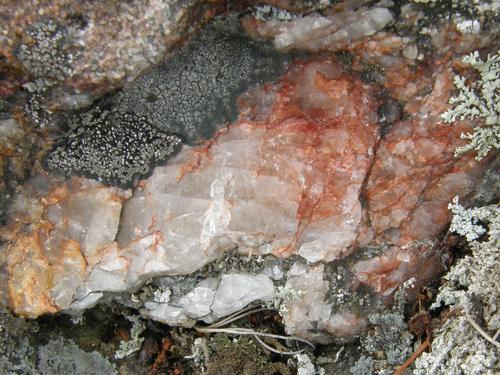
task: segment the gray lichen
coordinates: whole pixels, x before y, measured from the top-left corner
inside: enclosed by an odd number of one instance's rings
[[[73,115],[74,119],[68,121],[69,129],[45,159],[47,169],[66,176],[75,174],[97,179],[104,183],[126,188],[133,186],[137,179],[147,177],[154,167],[165,160],[179,149],[182,141],[191,144],[212,137],[216,130],[237,115],[236,97],[250,85],[275,78],[282,68],[283,58],[274,54],[268,45],[252,41],[240,32],[237,19],[229,18],[214,22],[192,41],[173,54],[169,61],[134,81],[119,93],[109,99],[109,111],[103,111],[98,106],[82,115]]]
[[[196,38],[173,55],[169,61],[136,80],[124,88],[117,108],[119,113],[130,112],[146,117],[157,128],[177,134],[190,144],[195,144],[201,139],[211,138],[218,126],[224,126],[226,122],[234,119],[236,115],[236,99],[249,85],[270,80],[276,77],[282,66],[282,58],[272,52],[271,47],[263,43],[257,43],[244,36],[235,25],[236,20],[230,18],[224,22],[214,23],[201,32]]]
[[[350,369],[350,373],[354,375],[364,374],[383,375],[393,374],[396,367],[401,364],[410,356],[413,351],[412,345],[413,337],[408,328],[405,318],[404,312],[407,299],[408,299],[407,290],[412,284],[411,279],[395,293],[395,300],[392,308],[388,311],[369,315],[368,318],[372,328],[360,337],[360,357]]]
[[[352,374],[366,373],[381,375],[388,375],[393,373],[394,368],[402,363],[411,355],[413,336],[407,329],[407,325],[404,320],[404,315],[399,312],[391,312],[393,313],[375,314],[369,315],[369,321],[373,326],[371,330],[362,336],[360,341],[362,350],[366,355],[361,357],[351,369]],[[368,373],[367,369],[371,369]]]
[[[151,126],[144,116],[129,113],[125,113],[112,119],[108,111],[103,111],[98,108],[94,109],[77,118],[63,138],[54,148],[45,159],[45,164],[48,169],[63,175],[82,175],[99,180],[104,183],[126,188],[132,186],[137,179],[146,176],[151,172],[153,167],[177,151],[181,142],[180,138],[175,135],[165,133]]]
[[[457,75],[454,80],[455,85],[459,91],[458,96],[450,98],[450,103],[455,106],[442,114],[443,120],[448,123],[458,120],[480,118],[484,119],[484,125],[475,127],[473,133],[462,134],[462,138],[467,139],[470,141],[467,145],[457,148],[455,155],[457,156],[470,151],[476,151],[477,155],[476,159],[480,160],[488,154],[491,149],[496,149],[500,148],[500,104],[499,100],[500,90],[500,56],[498,53],[492,56],[488,55],[487,61],[482,61],[479,57],[478,51],[462,58],[463,63],[472,67],[478,71],[480,75],[480,81],[475,83],[473,87],[467,86],[465,78]]]
[[[115,354],[115,358],[119,359],[124,358],[140,350],[144,339],[141,335],[146,328],[146,324],[140,317],[131,315],[126,317],[132,324],[131,331],[130,329],[131,336],[128,341],[121,341],[119,350]]]
[[[36,349],[29,343],[29,335],[38,330],[38,326],[36,322],[23,320],[14,316],[9,312],[0,309],[0,373],[7,375],[15,375],[20,374],[33,375],[38,374],[36,367]]]
[[[118,374],[114,366],[107,359],[103,357],[97,352],[88,353],[82,350],[75,344],[71,341],[59,338],[50,341],[39,349],[39,362],[38,367],[41,375],[64,375],[71,374],[86,375],[105,374],[113,375]]]
[[[441,287],[432,308],[449,306],[453,313],[435,333],[431,352],[424,354],[416,360],[415,375],[441,374],[445,375],[496,374],[500,372],[500,367],[497,359],[498,345],[488,341],[475,325],[493,337],[500,329],[500,288],[498,282],[500,278],[500,206],[496,204],[479,208],[465,209],[456,200],[448,206],[454,214],[450,230],[458,233],[466,237],[472,250],[472,256],[466,256],[458,261],[445,276],[446,283]],[[484,228],[488,224],[488,231]]]
[[[38,78],[44,77],[58,80],[62,80],[72,74],[72,65],[76,60],[79,54],[79,50],[71,46],[72,35],[82,26],[76,22],[67,26],[63,26],[50,19],[44,19],[31,26],[27,31],[24,42],[19,47],[16,54],[28,72]]]

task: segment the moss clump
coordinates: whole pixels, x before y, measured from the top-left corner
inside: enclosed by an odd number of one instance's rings
[[[236,340],[230,340],[226,335],[215,335],[209,344],[212,354],[207,365],[206,375],[231,375],[235,374],[248,375],[289,375],[292,374],[284,362],[271,362],[271,356],[255,344],[252,339],[245,337],[241,337]]]

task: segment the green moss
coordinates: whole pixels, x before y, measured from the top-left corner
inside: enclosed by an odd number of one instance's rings
[[[289,375],[292,374],[284,362],[272,362],[270,355],[254,343],[252,339],[245,337],[241,337],[236,340],[230,340],[226,335],[216,335],[211,339],[210,346],[212,353],[207,368],[206,375],[231,375],[235,374],[248,375]]]

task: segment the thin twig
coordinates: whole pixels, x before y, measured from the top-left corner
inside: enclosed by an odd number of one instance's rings
[[[305,348],[297,351],[281,351],[272,347],[266,343],[256,335],[252,336],[265,348],[274,353],[282,355],[294,355],[299,354],[305,351],[306,350]]]
[[[294,336],[289,336],[260,332],[255,331],[251,329],[241,328],[218,328],[198,327],[194,327],[198,332],[209,333],[223,333],[239,335],[255,335],[263,337],[280,339],[285,340],[291,340],[295,341],[302,342],[309,345],[313,348],[316,347],[312,343],[304,339]]]
[[[345,345],[344,345],[339,349],[341,350],[338,350],[335,356],[333,363],[337,363],[339,359],[341,354],[344,350],[345,349]]]
[[[404,371],[428,348],[426,347],[430,347],[430,342],[429,338],[426,338],[414,353],[398,368],[395,371],[393,375],[403,375]]]
[[[494,345],[498,348],[500,348],[500,343],[486,333],[473,319],[468,316],[466,316],[467,321],[488,341]],[[497,335],[498,334],[494,335],[497,336]]]
[[[210,328],[217,328],[231,323],[242,318],[251,314],[263,311],[267,311],[271,309],[263,307],[262,307],[252,307],[247,309],[239,311],[225,318],[218,322],[212,324],[207,327]]]
[[[496,342],[497,340],[500,336],[500,329],[498,330],[497,331],[493,338]]]
[[[284,340],[291,340],[304,343],[311,346],[313,348],[315,348],[314,344],[306,340],[293,336],[287,336],[261,332],[258,332],[250,329],[234,327],[236,328],[221,328],[224,326],[251,314],[263,311],[273,310],[272,309],[260,306],[252,306],[239,311],[225,318],[206,327],[194,326],[193,328],[199,332],[206,333],[223,333],[237,335],[252,335],[257,341],[260,344],[265,348],[275,353],[283,355],[293,355],[301,353],[306,349],[304,349],[297,351],[281,351],[274,348],[265,343],[260,337],[272,338]]]

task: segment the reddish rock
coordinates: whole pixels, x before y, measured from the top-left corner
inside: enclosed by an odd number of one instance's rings
[[[403,282],[412,279],[406,291],[415,291],[429,280],[436,276],[438,272],[443,270],[440,254],[429,244],[422,244],[402,248],[395,246],[391,247],[381,255],[370,259],[357,262],[352,269],[355,276],[361,283],[368,286],[385,300],[390,300],[394,292],[401,286]]]
[[[408,69],[403,69],[405,73],[397,81],[391,80],[387,83],[387,88],[394,91],[395,96],[404,97],[407,101],[404,108],[409,119],[396,123],[380,143],[365,191],[371,225],[378,241],[402,245],[415,240],[435,238],[446,226],[451,218],[446,205],[457,195],[463,198],[470,194],[476,182],[483,172],[486,162],[480,163],[474,160],[474,155],[470,154],[455,159],[454,150],[466,142],[459,135],[470,130],[479,123],[467,121],[453,124],[444,124],[440,116],[448,107],[448,101],[454,89],[452,65],[448,59],[435,60],[432,68],[428,68],[425,81],[419,80],[422,74],[419,69],[414,70],[413,77]],[[421,95],[408,85],[409,82],[427,82],[430,92],[425,95]],[[407,90],[403,94],[400,90],[406,86]]]
[[[386,68],[372,85],[363,82],[356,74],[349,72],[330,54],[291,63],[286,74],[276,83],[254,87],[240,97],[240,118],[200,148],[187,147],[135,188],[133,196],[80,178],[58,185],[56,178],[40,185],[35,179],[17,196],[7,242],[9,299],[15,312],[31,317],[60,310],[80,310],[92,305],[107,292],[132,291],[150,278],[192,273],[234,248],[246,255],[287,257],[298,255],[284,277],[290,295],[283,297],[284,319],[288,332],[319,342],[329,342],[335,336],[347,339],[359,334],[367,323],[366,316],[381,306],[407,280],[414,278],[416,287],[441,271],[441,255],[434,245],[450,220],[447,205],[456,194],[466,198],[481,177],[488,160],[478,163],[471,154],[454,158],[454,148],[463,144],[460,134],[477,124],[468,121],[450,125],[441,124],[440,114],[446,110],[454,88],[451,54],[423,63],[391,53],[408,42],[387,34],[374,37],[353,49],[359,64],[376,61]],[[278,294],[269,274],[233,274],[221,290],[223,275],[202,280],[169,303],[170,294],[144,304],[143,314],[167,323],[187,325],[202,317],[208,321],[229,312],[235,297],[245,296],[244,302]],[[383,85],[390,99],[401,101],[403,116],[393,116],[393,126],[381,138],[377,112],[382,102],[377,92]]]

